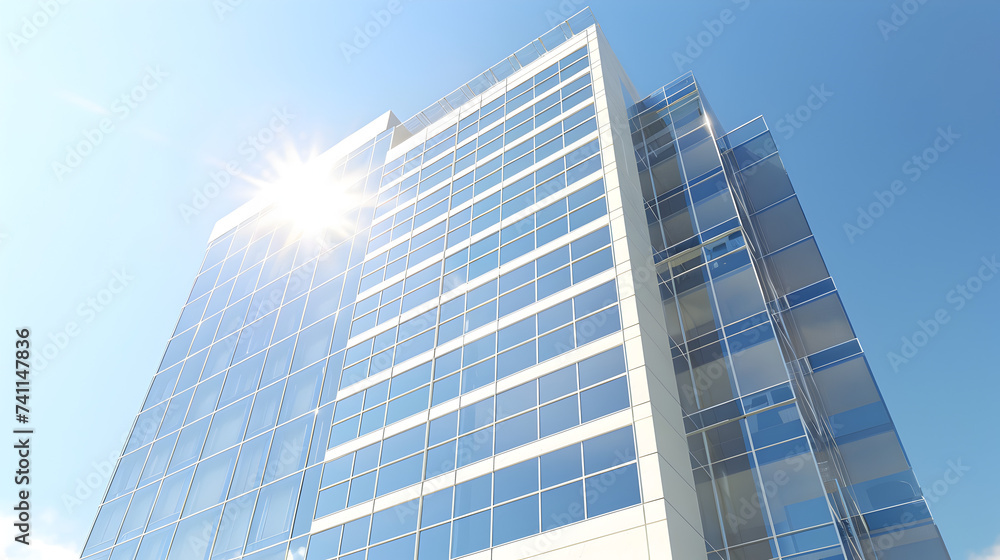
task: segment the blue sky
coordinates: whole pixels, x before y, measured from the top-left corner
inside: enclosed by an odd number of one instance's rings
[[[0,8],[0,262],[4,339],[12,345],[14,328],[30,326],[35,347],[51,346],[44,364],[36,361],[32,389],[34,534],[37,545],[10,547],[9,517],[0,515],[8,558],[73,558],[81,548],[107,482],[106,472],[118,453],[194,278],[214,222],[253,196],[255,187],[224,172],[225,162],[236,160],[245,174],[262,175],[289,146],[301,153],[323,150],[388,109],[406,119],[586,5],[577,1],[287,3],[212,1],[67,3],[44,1],[4,2]],[[1000,492],[994,475],[1000,452],[988,432],[1000,380],[985,350],[997,341],[1000,281],[991,264],[1000,251],[995,223],[1000,197],[984,166],[996,156],[999,4],[982,1],[955,6],[941,0],[909,0],[838,3],[715,0],[710,2],[590,2],[613,48],[640,92],[648,92],[692,69],[724,126],[732,129],[762,113],[771,126],[786,167],[839,289],[954,559],[1000,558],[995,508]],[[10,477],[4,476],[2,496],[14,499]]]

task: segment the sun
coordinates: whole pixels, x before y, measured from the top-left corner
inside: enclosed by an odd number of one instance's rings
[[[247,178],[252,183],[259,187],[265,203],[271,206],[275,219],[292,224],[298,235],[319,235],[332,230],[347,233],[355,227],[353,223],[347,224],[347,218],[360,202],[360,195],[350,193],[344,184],[336,179],[330,159],[314,152],[304,157],[293,147],[287,147],[283,155],[270,154],[267,158],[271,166],[271,171],[266,178]]]

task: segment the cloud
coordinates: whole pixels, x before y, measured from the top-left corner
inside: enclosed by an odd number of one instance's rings
[[[998,538],[995,544],[989,548],[977,553],[973,553],[969,556],[969,560],[1000,560],[1000,538]]]
[[[32,523],[29,539],[30,544],[26,546],[13,540],[16,532],[14,527],[15,519],[13,515],[2,514],[0,518],[0,538],[5,545],[1,555],[8,560],[78,560],[80,556],[80,551],[82,547],[75,543],[58,543],[48,535],[38,533],[37,521]]]

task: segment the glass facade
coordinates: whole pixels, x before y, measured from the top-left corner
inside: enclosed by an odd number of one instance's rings
[[[390,116],[341,142],[323,157],[330,184],[361,203],[328,210],[338,227],[306,234],[272,206],[243,208],[218,226],[108,488],[81,557],[88,560],[262,559],[449,559],[502,547],[508,557],[551,557],[574,542],[553,543],[549,531],[579,529],[599,536],[638,517],[644,558],[665,550],[718,559],[948,558],[942,543],[766,127],[760,118],[724,135],[691,75],[639,101],[587,9],[404,123]],[[665,534],[670,520],[668,549],[656,548],[652,534]],[[663,360],[652,360],[649,348],[662,348]]]

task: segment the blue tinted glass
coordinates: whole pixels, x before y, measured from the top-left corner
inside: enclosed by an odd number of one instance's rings
[[[571,274],[570,267],[566,267],[537,280],[537,297],[539,300],[556,293],[567,287],[571,284]]]
[[[610,247],[575,262],[572,267],[574,282],[578,282],[595,275],[602,271],[609,269],[614,264]]]
[[[464,434],[484,426],[493,422],[494,414],[494,401],[492,397],[461,409],[459,421],[459,433]]]
[[[336,527],[335,528],[314,534],[310,537],[308,551],[305,560],[325,560],[331,557],[336,556],[339,549],[342,527]]]
[[[501,351],[505,350],[532,338],[535,336],[535,320],[533,316],[513,324],[498,331],[498,349]]]
[[[429,433],[429,445],[433,445],[454,437],[457,435],[457,428],[458,412],[453,412],[435,419],[430,422]]]
[[[493,545],[495,546],[531,535],[539,532],[539,498],[536,494],[513,502],[496,507],[493,512]]]
[[[361,425],[359,435],[364,435],[384,426],[385,420],[385,405],[381,405],[376,408],[369,410],[362,414],[361,421]]]
[[[635,462],[604,474],[587,478],[585,483],[587,498],[587,515],[591,517],[640,503],[640,495],[637,468]]]
[[[431,363],[427,362],[401,374],[394,376],[391,381],[391,388],[389,397],[392,398],[407,392],[429,382],[431,377]]]
[[[205,442],[206,435],[209,425],[209,418],[205,418],[200,421],[190,425],[182,429],[169,464],[167,471],[168,474],[193,463],[197,460],[201,453],[202,448]]]
[[[495,360],[492,358],[467,368],[462,373],[462,392],[464,393],[486,385],[495,381],[496,371],[495,364]]]
[[[537,381],[531,381],[504,392],[498,394],[496,398],[496,414],[497,420],[501,420],[507,417],[529,409],[537,405],[536,389]]]
[[[375,443],[359,450],[355,454],[355,460],[353,473],[356,475],[367,471],[373,469],[378,466],[380,450],[380,443]]]
[[[568,366],[566,367],[541,377],[538,381],[539,401],[543,403],[569,394],[577,390],[577,379],[576,366]]]
[[[388,397],[389,381],[385,381],[369,388],[365,392],[364,406],[366,409],[386,401]]]
[[[344,482],[319,492],[316,510],[316,519],[341,510],[346,507],[349,487],[350,483]]]
[[[493,428],[489,427],[458,438],[457,453],[457,466],[461,467],[488,458],[493,455]]]
[[[566,352],[576,347],[574,336],[574,328],[571,324],[540,337],[538,346],[539,352],[538,360],[541,362]]]
[[[491,511],[487,510],[471,516],[455,520],[453,524],[452,545],[452,557],[457,557],[488,548],[490,544]]]
[[[258,550],[287,539],[290,531],[302,475],[286,477],[282,480],[264,487],[260,491],[258,502],[250,528],[247,550]]]
[[[536,260],[537,268],[537,274],[540,276],[553,271],[569,263],[570,261],[570,255],[569,246],[563,246],[541,257]]]
[[[224,501],[229,487],[230,480],[237,457],[237,448],[230,450],[200,462],[197,466],[188,497],[184,507],[183,515],[197,512]]]
[[[454,470],[456,463],[456,448],[457,444],[455,440],[431,449],[427,453],[427,468],[426,477],[429,478]]]
[[[455,350],[435,359],[434,364],[434,378],[439,379],[459,370],[461,366],[461,350]]]
[[[416,413],[427,409],[430,392],[430,386],[425,387],[389,402],[387,412],[387,425]]]
[[[446,489],[423,496],[423,502],[421,512],[421,527],[426,527],[451,519],[452,515],[452,508],[453,486]]]
[[[141,544],[136,557],[139,560],[163,560],[166,556],[175,527],[171,526],[159,531],[147,534],[142,540]]]
[[[588,440],[583,443],[585,473],[589,474],[622,464],[635,459],[635,448],[631,425]]]
[[[242,440],[252,399],[248,397],[237,403],[216,413],[212,419],[212,424],[208,434],[204,451],[204,456],[209,456],[221,450],[236,444]]]
[[[585,344],[618,331],[621,327],[619,311],[618,307],[614,306],[580,320],[575,324],[576,342],[579,346]]]
[[[421,450],[424,447],[427,425],[422,425],[383,440],[382,453],[380,464],[386,464]]]
[[[324,363],[319,363],[314,366],[292,376],[288,380],[279,415],[279,423],[298,416],[316,407],[319,396],[319,391],[324,371]]]
[[[397,560],[403,558],[412,558],[416,545],[416,535],[411,535],[383,544],[370,548],[367,556],[367,560]]]
[[[373,499],[375,490],[376,476],[375,471],[370,473],[356,477],[351,480],[348,502],[348,507]]]
[[[545,488],[556,485],[581,477],[583,473],[580,445],[574,445],[545,454],[540,457],[541,487]]]
[[[266,483],[283,477],[304,467],[306,460],[306,453],[313,424],[313,415],[308,415],[281,426],[275,430],[271,448],[265,470],[264,482]]]
[[[582,480],[573,483],[555,488],[541,493],[541,530],[546,531],[560,527],[567,524],[582,520],[585,516],[585,503]]]
[[[573,298],[575,316],[579,318],[590,314],[617,301],[617,293],[615,282],[611,281],[601,285]]]
[[[584,388],[624,372],[625,370],[625,362],[623,348],[619,347],[601,353],[590,358],[584,360],[579,363],[579,376],[581,388]]]
[[[498,423],[495,428],[496,432],[496,446],[495,453],[499,453],[536,440],[538,437],[538,415],[535,411],[531,411]]]
[[[465,345],[463,353],[463,365],[468,365],[487,357],[492,356],[496,351],[496,340],[495,336],[488,336],[469,343]]]
[[[573,317],[572,301],[565,301],[539,312],[538,317],[538,331],[543,333],[567,324],[572,321]]]
[[[360,415],[338,424],[331,426],[328,447],[332,448],[347,442],[358,436],[358,431],[360,420]]]
[[[352,521],[344,525],[341,544],[341,553],[349,552],[363,547],[367,544],[369,531],[370,517],[363,517],[363,518]]]
[[[539,429],[540,437],[545,437],[577,425],[580,423],[578,402],[576,394],[543,406],[539,410]]]
[[[450,557],[449,553],[451,524],[444,525],[420,532],[418,556],[419,560],[448,560]]]
[[[361,411],[363,406],[364,391],[363,391],[337,401],[333,421],[338,422],[354,415]]]
[[[377,543],[394,538],[417,529],[418,505],[417,499],[372,514],[370,542]]]
[[[580,392],[581,414],[581,421],[586,422],[629,407],[629,398],[626,377],[621,377],[611,381]]]
[[[462,483],[455,486],[454,508],[453,512],[455,516],[461,516],[490,506],[492,502],[491,492],[492,480],[492,475],[488,474]]]
[[[502,353],[497,358],[497,378],[501,379],[534,365],[537,363],[536,341],[532,341]]]
[[[259,485],[264,468],[264,462],[272,435],[268,433],[244,443],[241,448],[240,454],[229,495],[231,497],[237,496]]]
[[[456,397],[460,394],[460,374],[453,374],[451,376],[436,382],[433,384],[432,401],[432,406],[445,402]]]
[[[418,454],[403,460],[384,467],[379,470],[379,477],[376,495],[380,496],[420,482],[422,475],[422,470],[424,459],[423,454]]]
[[[503,469],[497,470],[494,474],[494,492],[493,503],[501,503],[534,492],[538,491],[538,459],[532,459]]]

